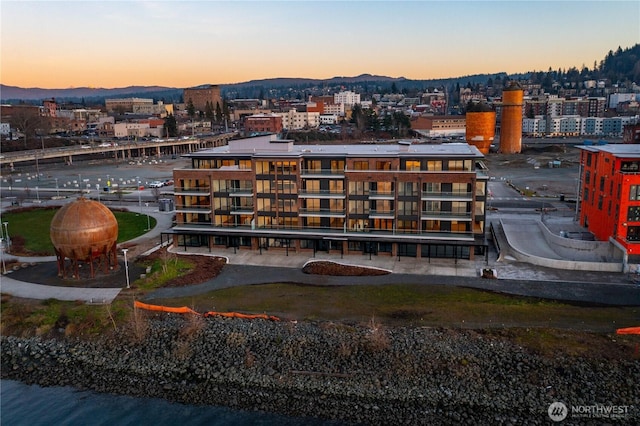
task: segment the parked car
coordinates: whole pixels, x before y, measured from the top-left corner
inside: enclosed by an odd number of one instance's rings
[[[168,179],[164,181],[164,186],[170,186],[174,184],[174,181],[172,179]]]
[[[151,181],[148,186],[151,188],[160,188],[164,186],[164,182],[158,181]]]

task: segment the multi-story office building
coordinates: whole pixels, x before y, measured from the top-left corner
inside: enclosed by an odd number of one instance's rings
[[[350,91],[341,91],[341,92],[334,94],[334,104],[342,104],[348,106],[352,106],[360,103],[360,94]]]
[[[611,241],[627,253],[629,263],[640,263],[640,145],[628,144],[610,144],[606,145],[589,145],[581,146],[580,169],[579,223],[590,230],[599,241]]]
[[[394,144],[322,145],[294,145],[292,141],[276,139],[274,134],[229,141],[229,145],[188,154],[191,161],[190,167],[174,170],[176,209],[176,225],[171,229],[175,246],[240,247],[253,250],[277,249],[314,253],[319,250],[340,254],[363,253],[398,256],[462,258],[473,259],[475,255],[486,254],[485,215],[487,176],[480,167],[483,156],[476,147],[465,144],[413,144],[406,142]]]

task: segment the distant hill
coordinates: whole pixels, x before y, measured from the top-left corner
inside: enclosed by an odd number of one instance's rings
[[[4,102],[19,100],[26,101],[39,101],[52,98],[69,101],[78,101],[82,99],[90,100],[101,99],[112,97],[137,97],[165,92],[174,92],[179,89],[182,94],[182,89],[158,86],[130,86],[122,88],[112,88],[114,89],[85,87],[62,89],[24,88],[0,84],[0,99]]]

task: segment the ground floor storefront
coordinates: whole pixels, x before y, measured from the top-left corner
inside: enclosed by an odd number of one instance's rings
[[[359,255],[422,258],[426,259],[441,258],[473,260],[479,256],[486,258],[488,252],[487,241],[399,241],[375,239],[361,239],[350,237],[324,236],[320,235],[296,237],[288,236],[216,235],[211,235],[204,232],[174,232],[166,235],[178,249],[182,247],[185,251],[190,247],[205,247],[210,250],[222,248],[231,248],[235,251],[244,250],[279,252],[286,256],[290,253],[308,253],[314,256],[319,252],[327,253],[342,257],[349,255]]]

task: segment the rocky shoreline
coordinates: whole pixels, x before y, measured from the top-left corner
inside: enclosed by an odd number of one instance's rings
[[[220,405],[234,408],[320,418],[355,424],[548,424],[550,419],[546,411],[551,403],[562,400],[567,406],[603,404],[629,407],[626,418],[610,420],[616,424],[635,424],[638,419],[640,363],[636,361],[610,361],[560,356],[550,359],[532,353],[508,341],[474,331],[431,328],[384,328],[373,322],[367,325],[323,322],[278,322],[160,314],[146,317],[143,323],[96,341],[1,336],[1,378],[48,386],[69,386],[101,392],[159,398],[196,405]],[[592,419],[570,419],[572,424],[591,424]]]

